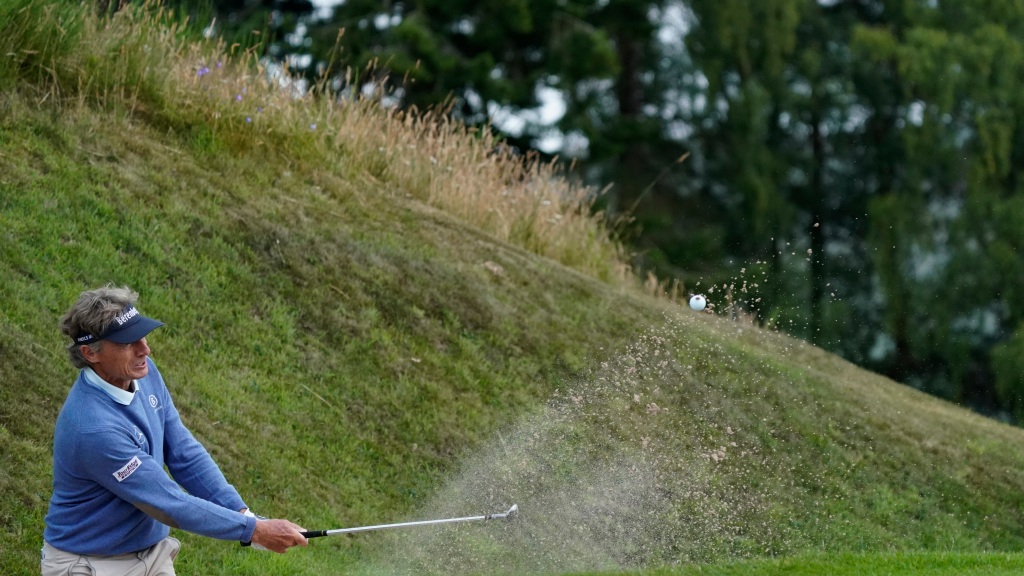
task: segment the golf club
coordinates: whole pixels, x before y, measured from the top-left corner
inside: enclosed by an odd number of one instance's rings
[[[518,512],[518,504],[513,504],[506,512],[464,517],[406,522],[402,523],[387,524],[335,529],[307,531],[301,532],[305,538],[313,538],[359,532],[395,528],[462,522],[499,519],[512,519]],[[247,547],[251,543],[243,543]]]

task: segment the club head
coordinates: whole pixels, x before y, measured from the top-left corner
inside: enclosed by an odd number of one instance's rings
[[[491,514],[486,516],[485,519],[489,520],[494,519],[510,519],[517,515],[518,511],[518,504],[514,504],[504,513],[497,513]]]

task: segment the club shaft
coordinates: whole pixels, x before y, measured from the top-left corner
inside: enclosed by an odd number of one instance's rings
[[[485,515],[446,519],[442,519],[418,521],[348,528],[302,532],[306,538],[310,538],[376,530],[437,524],[461,522],[476,521],[506,516],[496,514],[494,515]]]
[[[308,531],[300,532],[306,539],[333,535],[378,530],[394,528],[440,524],[449,523],[511,518],[518,513],[518,505],[514,504],[506,512],[483,515],[456,518],[416,521],[400,523],[367,526],[339,529]],[[243,542],[241,546],[250,546],[252,542]]]

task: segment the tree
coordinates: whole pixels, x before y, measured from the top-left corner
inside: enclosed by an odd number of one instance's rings
[[[901,77],[900,116],[905,173],[873,203],[871,241],[878,256],[878,268],[886,304],[885,327],[896,346],[890,355],[890,373],[925,389],[988,410],[1018,402],[1012,376],[996,373],[1010,369],[1008,362],[992,363],[991,352],[998,342],[1005,342],[1022,321],[1020,293],[1024,275],[1019,253],[1023,247],[1019,161],[1024,153],[1021,120],[1024,106],[1018,87],[1024,61],[1023,43],[1024,7],[1012,3],[985,2],[969,4],[905,5],[900,13],[909,25],[904,29],[865,27],[858,33],[857,50],[882,67],[897,69]],[[996,378],[1005,385],[995,389]]]
[[[307,49],[301,40],[297,40],[297,34],[301,27],[314,18],[314,6],[311,0],[164,0],[167,6],[189,16],[190,21],[204,27],[209,26],[230,45],[237,45],[244,49],[256,49],[259,55],[283,62],[292,56]]]
[[[337,6],[331,18],[311,28],[317,59],[322,63],[330,61],[324,49],[340,35],[340,55],[333,68],[317,71],[338,78],[346,78],[347,89],[389,85],[392,102],[400,107],[431,109],[449,102],[451,115],[471,125],[485,125],[501,110],[513,113],[539,108],[543,89],[567,92],[581,85],[599,83],[613,78],[617,71],[615,49],[607,33],[591,21],[601,3],[589,0],[574,0],[565,2],[520,0],[475,2],[464,0],[423,0],[416,2],[378,2],[367,0],[350,0]],[[544,127],[529,121],[521,131],[509,129],[505,134],[512,143],[529,150],[543,134]],[[355,77],[345,75],[347,69],[355,70]]]
[[[715,205],[725,221],[725,251],[743,266],[768,261],[770,289],[754,307],[759,317],[922,389],[989,411],[1024,399],[1014,368],[1009,337],[1021,324],[1022,258],[1019,161],[1022,155],[1020,75],[1022,6],[1003,2],[929,4],[863,0],[812,2],[696,1],[690,3],[697,22],[686,44],[707,85],[689,121],[694,124],[704,202]],[[841,298],[830,298],[838,286]]]
[[[842,188],[843,181],[835,176],[844,166],[832,161],[843,141],[839,137],[847,127],[854,101],[849,88],[849,55],[845,46],[850,24],[838,21],[844,14],[798,0],[760,2],[753,0],[730,0],[722,2],[696,1],[690,3],[698,24],[686,41],[695,62],[706,76],[705,106],[697,106],[689,122],[698,127],[705,173],[699,175],[706,183],[705,196],[725,213],[727,251],[747,268],[764,262],[763,290],[748,303],[763,323],[798,317],[805,327],[794,330],[817,342],[822,335],[823,305],[832,271],[826,270],[827,234],[839,237],[847,223],[836,220],[848,210],[843,203],[860,196]],[[795,273],[807,276],[807,281],[788,294],[786,277]]]

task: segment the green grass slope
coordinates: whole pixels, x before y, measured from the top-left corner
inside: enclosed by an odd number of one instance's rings
[[[167,322],[149,341],[184,419],[256,512],[327,528],[492,512],[518,502],[522,512],[516,523],[472,524],[316,540],[281,557],[177,532],[187,545],[178,562],[181,574],[553,573],[695,564],[804,554],[1019,551],[1024,542],[1024,433],[871,375],[804,343],[653,299],[615,278],[615,251],[585,219],[539,216],[544,202],[531,203],[520,220],[492,220],[507,209],[475,188],[470,178],[491,168],[473,137],[436,144],[437,133],[364,106],[336,114],[320,104],[282,104],[250,140],[244,115],[182,79],[195,77],[196,50],[184,39],[160,62],[185,75],[166,79],[147,65],[96,69],[108,61],[89,54],[153,54],[162,24],[144,19],[103,27],[73,11],[48,13],[44,5],[25,0],[1,17],[5,58],[0,79],[0,430],[0,574],[35,574],[50,483],[51,428],[73,376],[55,321],[80,291],[109,281],[140,290],[142,311]],[[306,113],[318,118],[317,134],[335,125],[382,128],[340,131],[314,142]],[[557,242],[536,226],[540,220],[579,227]],[[525,178],[505,193],[527,199],[540,180]],[[68,39],[76,26],[91,33]],[[118,52],[125,44],[149,49]]]
[[[671,569],[658,569],[644,573],[652,576],[891,576],[1012,576],[1020,573],[1024,567],[1024,556],[1017,554],[995,554],[924,552],[910,553],[813,555],[782,559],[742,561]]]

